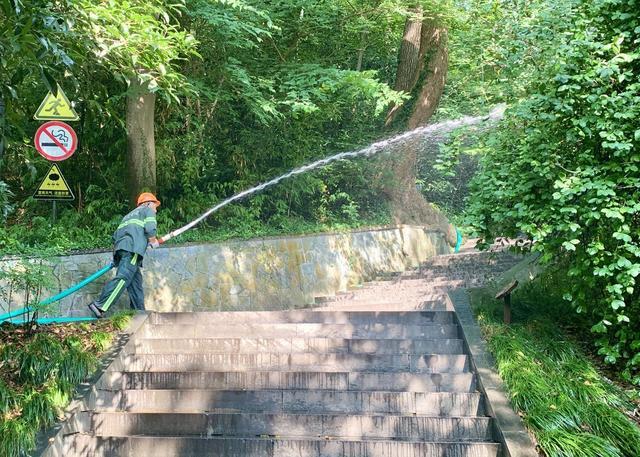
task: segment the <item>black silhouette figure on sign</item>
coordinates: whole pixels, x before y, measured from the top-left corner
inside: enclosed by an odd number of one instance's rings
[[[63,106],[63,104],[59,99],[58,101],[57,99],[50,102],[49,105],[45,111],[50,112],[52,112],[50,113],[55,116],[59,116],[62,114],[59,112],[59,108]]]

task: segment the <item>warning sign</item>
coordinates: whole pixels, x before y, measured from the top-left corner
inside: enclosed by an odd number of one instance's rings
[[[53,164],[34,194],[32,198],[39,200],[74,200],[75,197],[65,179],[62,175],[57,164]]]
[[[79,117],[73,108],[69,100],[59,86],[58,87],[57,96],[50,92],[46,95],[40,106],[34,115],[34,119],[39,120],[62,120],[75,121],[79,119]]]
[[[48,160],[53,161],[62,161],[72,156],[77,148],[77,137],[75,132],[67,123],[55,121],[49,121],[40,126],[35,135],[34,141],[37,151]]]

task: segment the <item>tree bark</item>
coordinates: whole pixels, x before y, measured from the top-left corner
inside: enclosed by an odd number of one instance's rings
[[[0,94],[0,163],[2,162],[4,151],[4,144],[5,140],[4,137],[5,115],[5,104],[3,99]]]
[[[394,89],[398,91],[411,92],[416,84],[419,77],[421,66],[421,40],[423,17],[423,12],[422,7],[417,6],[409,11],[413,14],[406,19],[402,42],[400,48]],[[399,112],[400,105],[394,105],[390,109],[385,121],[385,126],[389,126],[396,117]]]
[[[452,246],[456,245],[457,238],[455,229],[441,211],[425,199],[416,186],[417,151],[425,146],[419,144],[422,139],[418,138],[404,144],[397,150],[390,152],[390,157],[381,163],[388,175],[384,180],[383,191],[387,198],[394,223],[426,226],[438,230],[444,234],[448,243]]]
[[[406,126],[410,129],[426,124],[434,113],[444,90],[447,75],[448,63],[447,30],[434,24],[423,24],[421,49],[428,50],[430,55],[421,90],[414,106],[413,111]]]
[[[368,35],[368,31],[364,29],[361,33],[360,38],[360,47],[358,50],[358,56],[357,60],[356,71],[360,72],[362,69],[364,54],[365,51],[367,46],[366,47],[366,42]]]
[[[127,185],[130,201],[134,204],[140,192],[147,191],[156,192],[156,161],[154,127],[155,95],[135,76],[130,81],[130,87],[127,96],[126,126],[127,132],[127,166],[128,172]]]
[[[422,85],[406,127],[413,129],[428,122],[435,110],[442,94],[446,78],[448,59],[446,29],[422,18],[422,11],[420,11],[420,22],[415,15],[407,19],[400,52],[395,89],[407,92],[412,92],[423,75]],[[420,138],[404,144],[400,150],[392,151],[390,157],[384,161],[383,165],[391,176],[387,176],[383,189],[388,199],[394,222],[400,224],[413,224],[424,225],[437,229],[445,234],[447,241],[453,246],[456,242],[456,233],[454,228],[437,208],[427,201],[416,187],[417,151],[423,147],[420,143]],[[387,115],[385,126],[390,126],[400,111],[400,107],[394,105]]]

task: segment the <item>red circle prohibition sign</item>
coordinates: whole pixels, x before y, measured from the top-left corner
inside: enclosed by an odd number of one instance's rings
[[[34,143],[37,150],[45,159],[52,161],[62,161],[67,159],[73,155],[77,148],[78,143],[77,136],[73,128],[64,122],[56,121],[51,121],[45,123],[38,128],[34,138]]]

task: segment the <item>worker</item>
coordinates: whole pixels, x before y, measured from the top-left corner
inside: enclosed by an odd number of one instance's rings
[[[144,192],[137,198],[137,207],[123,218],[113,236],[114,246],[114,264],[117,268],[116,276],[105,285],[99,299],[89,304],[88,307],[97,318],[102,318],[111,305],[116,302],[126,287],[129,295],[131,310],[145,310],[143,284],[141,270],[143,258],[148,247],[157,248],[159,243],[156,237],[157,231],[156,212],[161,203],[152,193]]]

